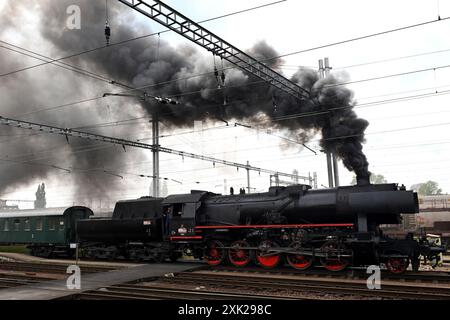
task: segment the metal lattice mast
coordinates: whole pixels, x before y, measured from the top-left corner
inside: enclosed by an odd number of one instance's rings
[[[0,116],[0,125],[4,125],[19,128],[26,129],[65,136],[68,141],[69,136],[84,139],[91,140],[120,145],[124,147],[127,146],[152,150],[156,150],[161,152],[178,155],[178,156],[196,159],[211,162],[215,165],[217,163],[238,168],[255,171],[268,174],[292,178],[297,176],[295,175],[252,166],[245,164],[224,160],[208,156],[200,155],[159,146],[158,147],[140,142],[101,135],[75,130],[68,128],[63,128],[30,122],[8,118]],[[298,176],[301,180],[308,181],[310,177]]]
[[[157,22],[211,52],[215,55],[263,80],[282,91],[299,99],[303,99],[309,96],[309,92],[305,89],[292,82],[279,73],[240,50],[229,43],[185,16],[169,6],[158,0],[117,0]]]
[[[153,147],[152,151],[153,169],[153,180],[152,182],[153,194],[152,194],[155,198],[160,196],[159,165],[159,146],[160,148],[159,141],[159,124],[157,115],[154,112],[152,119],[152,137]]]

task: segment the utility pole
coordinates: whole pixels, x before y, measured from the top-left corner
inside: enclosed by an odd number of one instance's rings
[[[335,154],[330,152],[326,152],[327,164],[328,179],[328,183],[330,188],[337,187],[339,186],[339,180],[338,163],[337,158]],[[329,64],[329,59],[324,57],[324,60],[320,59],[319,62],[319,78],[322,79],[329,75],[331,68]]]
[[[328,182],[329,188],[333,188],[334,187],[333,170],[332,157],[331,152],[327,151],[326,154],[327,168],[328,178]],[[325,74],[324,62],[321,58],[319,61],[319,77],[320,79],[324,79],[326,75]],[[326,58],[326,62],[329,63],[328,58]]]
[[[249,167],[250,169],[249,161],[247,161],[247,169],[246,167],[247,173],[247,187],[248,193],[252,192],[250,190],[250,171]]]
[[[332,153],[331,155],[333,164],[334,180],[334,186],[337,187],[339,186],[339,180],[338,163],[337,158],[335,153]],[[331,68],[329,64],[329,59],[327,58],[324,59],[325,63],[325,76],[329,76]]]
[[[155,197],[159,197],[160,193],[159,178],[159,146],[160,148],[159,141],[159,126],[158,117],[156,113],[154,113],[152,117],[152,139],[153,145],[152,143],[153,149],[152,147],[153,159],[153,185],[152,183],[153,188],[153,192],[152,196]]]

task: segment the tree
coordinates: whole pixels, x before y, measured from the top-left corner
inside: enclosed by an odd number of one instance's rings
[[[385,177],[383,175],[379,174],[380,175],[374,174],[372,173],[370,177],[370,182],[373,184],[380,184],[387,183],[387,181]],[[351,185],[355,185],[356,183],[356,176],[355,176],[352,178]]]
[[[421,195],[427,196],[428,195],[441,195],[442,193],[442,189],[440,189],[437,182],[433,181],[426,181],[428,182],[415,184],[411,186],[411,189],[417,192]]]
[[[38,186],[37,190],[35,194],[36,195],[36,199],[34,203],[34,207],[35,209],[39,209],[46,208],[46,199],[45,184],[43,183],[39,185]]]

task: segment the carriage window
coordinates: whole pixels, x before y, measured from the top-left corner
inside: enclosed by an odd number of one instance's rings
[[[9,220],[7,219],[5,219],[4,224],[4,229],[2,230],[6,231],[9,231]]]
[[[20,229],[20,221],[19,219],[15,219],[14,222],[14,231],[19,231]]]
[[[36,221],[36,230],[38,231],[42,231],[43,227],[42,218],[37,218]]]
[[[64,221],[62,217],[59,221],[59,230],[64,230]]]
[[[29,219],[25,219],[24,222],[24,230],[26,231],[30,231],[30,221]]]
[[[49,231],[50,230],[55,230],[56,226],[55,218],[52,217],[48,218]]]
[[[173,212],[172,210],[173,217],[181,216],[183,213],[183,204],[173,204]]]

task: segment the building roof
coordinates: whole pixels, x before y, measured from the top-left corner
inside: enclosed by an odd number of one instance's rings
[[[67,208],[68,207],[60,207],[56,208],[35,209],[17,210],[10,210],[0,211],[0,219],[3,218],[29,217],[42,216],[62,216]]]

